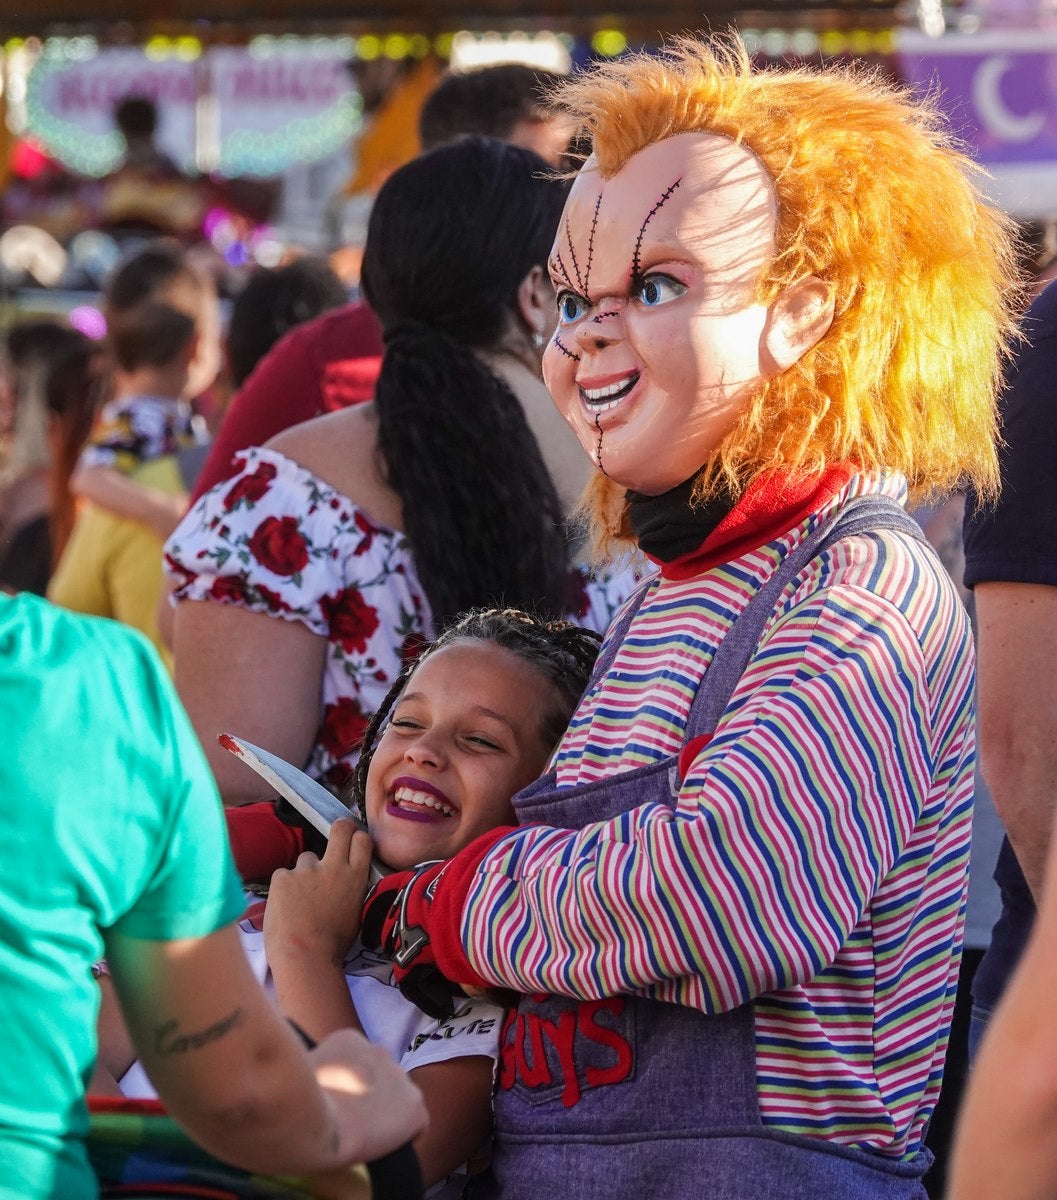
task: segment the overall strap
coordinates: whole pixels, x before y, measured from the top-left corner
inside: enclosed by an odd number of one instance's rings
[[[821,522],[787,554],[775,571],[737,617],[717,649],[701,683],[690,710],[687,726],[688,738],[713,733],[759,643],[764,628],[787,585],[805,570],[812,560],[840,539],[886,529],[904,533],[927,545],[919,525],[896,501],[886,496],[871,494],[852,499],[830,518]]]
[[[618,622],[610,627],[606,632],[607,641],[595,663],[583,694],[587,694],[609,670],[637,612],[642,604],[646,594],[657,581],[657,574],[652,574],[645,580],[630,595],[625,609]]]

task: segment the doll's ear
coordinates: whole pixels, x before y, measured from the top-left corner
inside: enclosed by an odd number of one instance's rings
[[[776,374],[789,368],[824,337],[832,325],[835,304],[832,286],[815,275],[807,275],[785,289],[772,306],[769,319],[764,332],[764,347],[771,360]]]

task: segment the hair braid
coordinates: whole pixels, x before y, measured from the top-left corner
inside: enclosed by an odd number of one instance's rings
[[[468,350],[440,333],[425,331],[390,341],[376,389],[379,446],[389,483],[403,501],[404,529],[413,550],[417,572],[430,602],[435,627],[443,627],[458,614],[480,605],[507,604],[537,608],[556,616],[564,611],[568,582],[568,561],[561,505],[521,406],[509,389]]]
[[[518,291],[531,272],[545,264],[567,190],[531,152],[484,138],[471,138],[427,153],[394,173],[381,188],[372,210],[362,269],[363,292],[384,325],[386,350],[375,394],[379,448],[388,482],[402,502],[404,528],[438,629],[466,610],[483,605],[512,604],[560,615],[565,609],[568,567],[562,507],[520,402],[475,352],[500,350],[521,324]]]

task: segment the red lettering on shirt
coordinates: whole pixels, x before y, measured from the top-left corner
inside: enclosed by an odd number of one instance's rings
[[[562,1010],[554,1021],[531,1011],[508,1013],[502,1030],[498,1082],[500,1089],[508,1090],[518,1084],[531,1090],[558,1083],[562,1086],[561,1103],[566,1108],[576,1106],[585,1091],[622,1082],[631,1075],[635,1059],[632,1046],[620,1031],[601,1024],[596,1018],[602,1011],[618,1017],[625,1011],[626,999],[616,998],[589,1002]],[[603,1066],[583,1061],[587,1048],[592,1045],[613,1053],[613,1063]],[[557,1057],[557,1079],[553,1078],[552,1066],[545,1052],[548,1043]]]
[[[598,1011],[610,1011],[617,1017],[623,1011],[626,1001],[622,998],[612,998],[581,1007],[578,1012],[579,1031],[587,1039],[612,1050],[617,1058],[614,1064],[608,1068],[588,1067],[585,1073],[585,1082],[589,1088],[598,1087],[621,1082],[630,1076],[634,1059],[632,1048],[626,1039],[615,1030],[606,1028],[595,1021]]]

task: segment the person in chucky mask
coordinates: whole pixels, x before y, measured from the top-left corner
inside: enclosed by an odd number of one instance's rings
[[[506,1020],[497,1085],[491,1196],[601,1198],[707,1194],[713,1200],[924,1197],[922,1135],[938,1094],[957,975],[973,784],[973,653],[968,620],[946,573],[904,512],[906,500],[970,481],[986,495],[996,487],[994,393],[1010,326],[1015,274],[1008,220],[983,203],[933,109],[861,69],[755,71],[740,41],[678,39],[664,55],[599,64],[561,88],[559,101],[583,126],[593,149],[574,182],[549,260],[560,320],[543,360],[547,386],[597,469],[586,499],[598,546],[636,544],[658,567],[611,625],[595,672],[545,777],[514,797],[519,827],[487,833],[450,860],[387,878],[367,900],[364,933],[391,955],[406,994],[435,1004],[439,975],[469,991],[501,988],[522,995]]]

